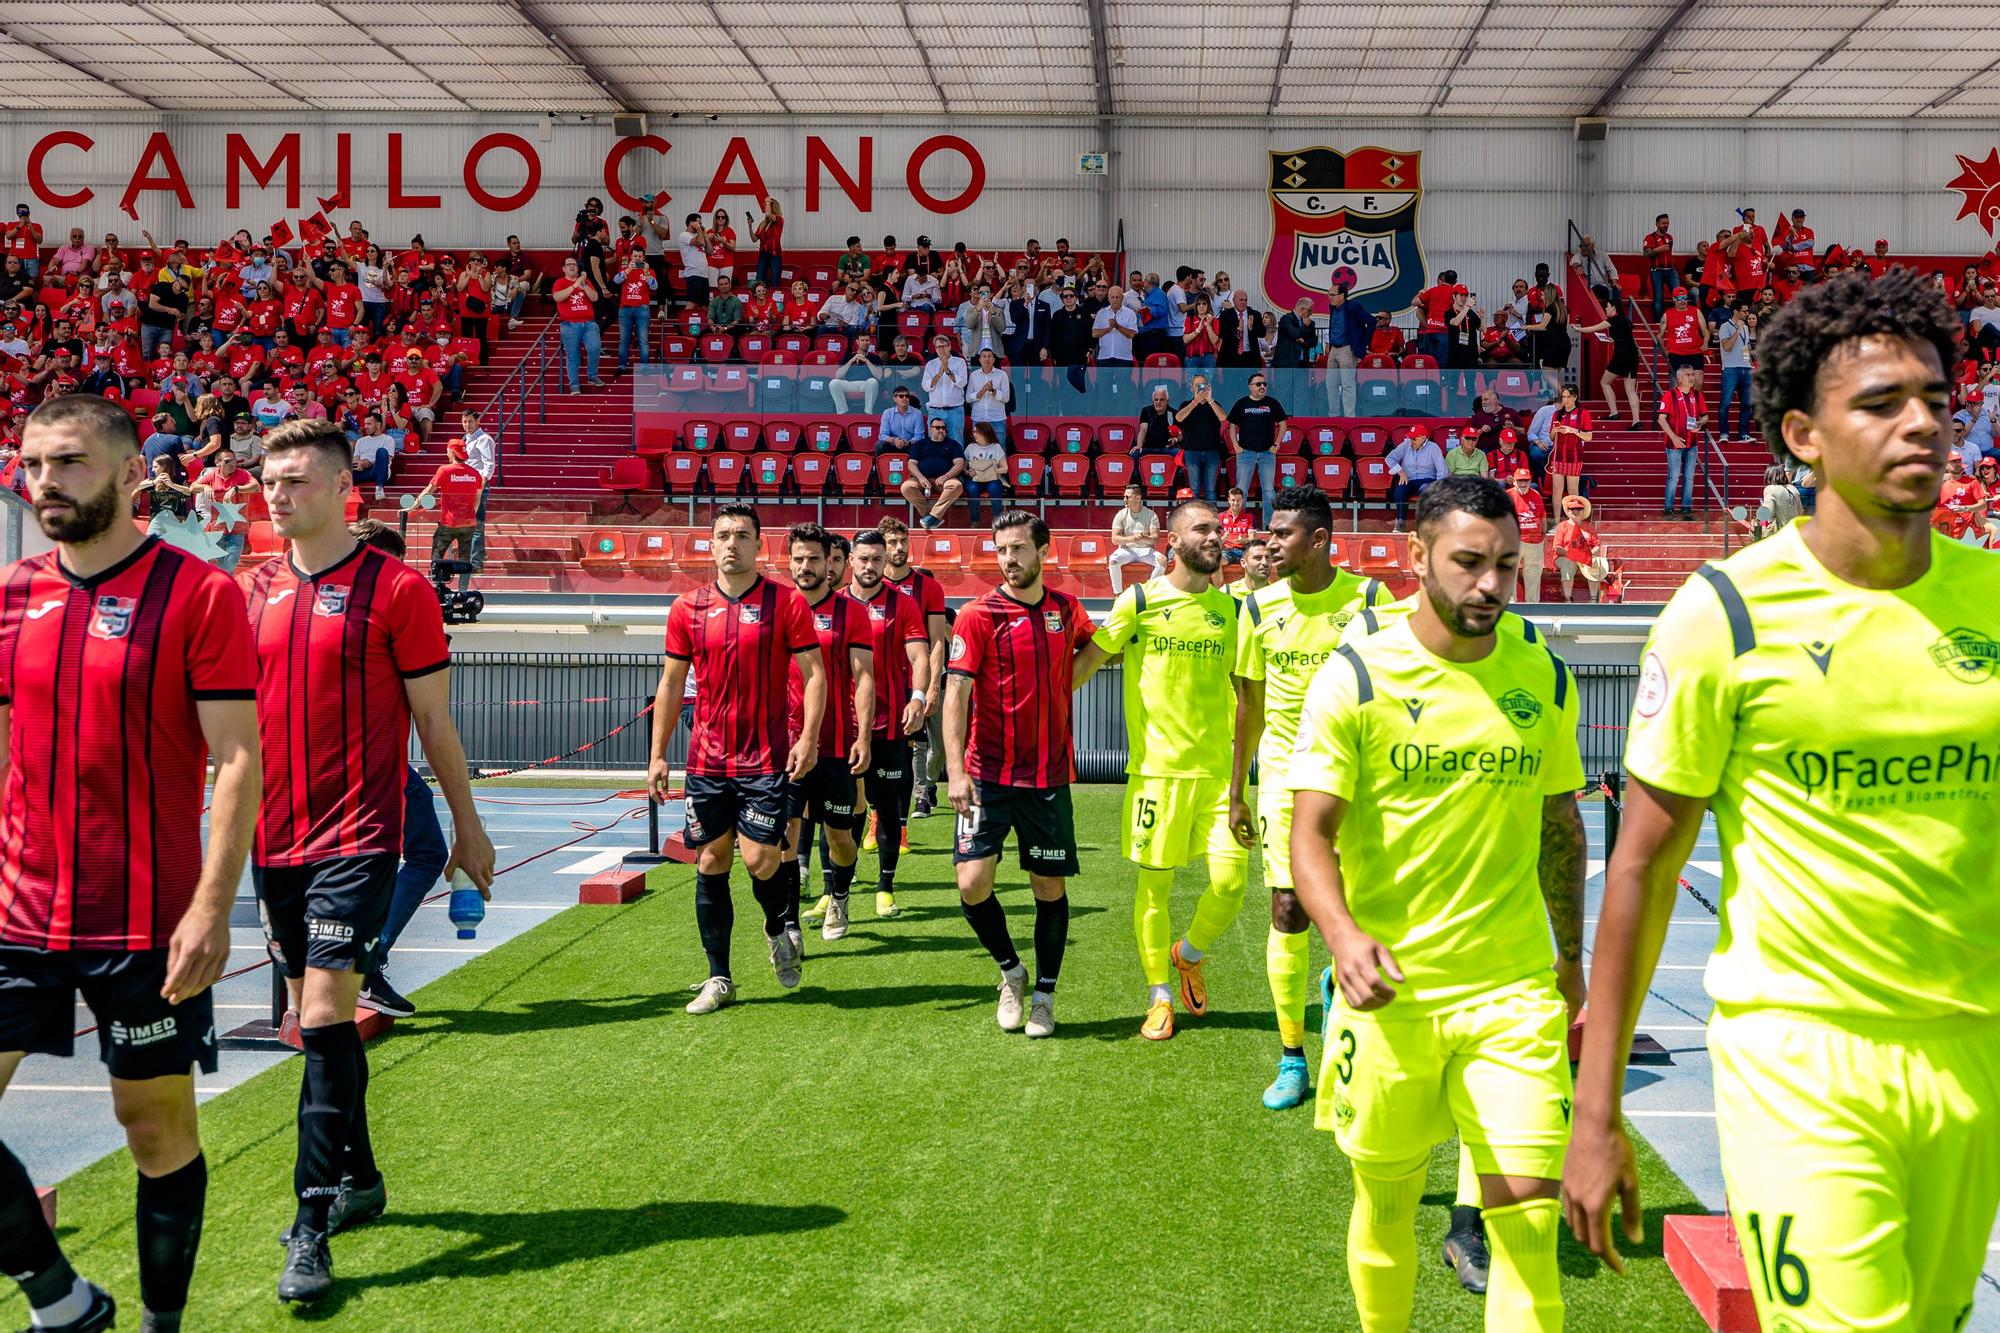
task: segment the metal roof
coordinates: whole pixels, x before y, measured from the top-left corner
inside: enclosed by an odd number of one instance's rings
[[[1861,3],[1815,0],[1632,0],[1608,6],[1560,0],[1414,0],[1410,3],[1224,2],[1220,0],[954,0],[698,0],[450,0],[418,5],[400,0],[11,0],[0,8],[0,97],[14,110],[644,111],[648,113],[925,116],[1349,116],[1714,118],[1985,116],[2000,112],[2000,59],[1990,38],[1994,4],[1903,0]]]

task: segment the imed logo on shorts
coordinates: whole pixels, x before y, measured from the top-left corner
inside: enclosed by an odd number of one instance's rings
[[[1535,725],[1541,719],[1543,707],[1537,699],[1525,690],[1516,688],[1498,697],[1495,702],[1507,719],[1518,728],[1525,730]]]
[[[310,938],[338,942],[351,942],[356,935],[352,924],[321,918],[313,917],[307,919],[307,933]]]
[[[761,828],[775,827],[775,818],[768,813],[753,807],[746,807],[739,812],[739,817],[744,823]]]
[[[122,639],[128,635],[137,605],[137,597],[121,597],[105,594],[97,597],[87,631],[91,636],[104,640]]]
[[[172,1039],[178,1035],[177,1020],[170,1015],[148,1024],[132,1026],[114,1020],[108,1027],[113,1045],[128,1047],[145,1046]]]
[[[2000,666],[2000,643],[1978,631],[1960,627],[1949,631],[1929,648],[1932,662],[1963,683],[1976,684],[1992,680]]]

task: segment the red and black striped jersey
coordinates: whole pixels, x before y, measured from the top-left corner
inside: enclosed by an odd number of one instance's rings
[[[1073,658],[1096,629],[1078,598],[1046,587],[1039,602],[1024,604],[996,588],[962,607],[955,624],[947,670],[972,680],[972,703],[966,771],[972,779],[1011,786],[1046,788],[1068,784],[1074,777],[1070,682]]]
[[[288,866],[402,850],[411,714],[404,682],[448,668],[449,649],[435,591],[413,567],[368,546],[359,546],[346,558],[312,577],[298,571],[289,555],[262,564],[248,583],[249,612],[259,666],[258,697],[265,785],[254,856],[261,866]]]
[[[935,577],[913,566],[903,578],[885,576],[884,582],[905,596],[912,598],[917,604],[921,621],[928,631],[930,615],[945,615],[946,607],[942,585]]]
[[[874,731],[879,739],[892,741],[904,738],[900,721],[914,686],[906,646],[911,643],[928,646],[929,640],[923,616],[915,599],[896,590],[885,580],[871,598],[852,593],[853,599],[865,609],[873,638],[876,699]]]
[[[696,698],[687,772],[694,775],[732,777],[765,775],[783,771],[788,753],[786,687],[793,655],[820,646],[812,618],[799,592],[759,577],[740,597],[730,598],[713,581],[677,599],[669,611],[665,634],[665,655],[690,663],[701,684]]]
[[[201,816],[208,753],[196,706],[200,700],[254,699],[255,665],[241,595],[226,574],[151,537],[130,557],[88,579],[68,574],[53,551],[16,563],[0,573],[0,702],[9,706],[7,779],[0,821],[0,940],[55,950],[144,950],[165,947],[192,899],[202,868]]]
[[[855,741],[858,728],[850,650],[857,648],[873,654],[873,638],[864,609],[850,598],[834,593],[815,606],[808,605],[827,678],[827,693],[818,742],[821,759],[845,755]],[[795,739],[803,727],[803,681],[794,661],[788,671],[788,737]]]

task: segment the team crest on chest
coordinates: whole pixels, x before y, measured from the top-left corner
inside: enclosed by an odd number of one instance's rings
[[[761,623],[761,607],[753,605],[746,605],[739,608],[739,622],[744,625],[756,625]]]
[[[1058,610],[1046,610],[1043,615],[1044,624],[1047,631],[1053,634],[1059,634],[1064,632],[1064,621],[1062,613]]]
[[[814,617],[816,629],[820,631],[831,631],[834,626],[833,615],[829,612],[817,612]]]
[[[343,616],[347,608],[351,589],[345,585],[320,584],[315,587],[315,614],[329,618]]]
[[[1537,699],[1526,691],[1516,688],[1498,697],[1495,702],[1507,719],[1518,728],[1525,730],[1536,724],[1541,718],[1543,707]]]
[[[2000,643],[1977,631],[1961,627],[1948,632],[1931,646],[1929,653],[1934,663],[1945,670],[1955,679],[1968,684],[1976,684],[1993,679],[2000,666]]]
[[[105,594],[97,597],[87,631],[93,637],[106,640],[127,638],[137,606],[137,597],[121,597]]]

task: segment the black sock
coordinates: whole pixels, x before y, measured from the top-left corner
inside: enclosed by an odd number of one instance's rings
[[[381,1178],[374,1156],[368,1122],[367,1099],[369,1072],[365,1043],[357,1040],[354,1050],[357,1080],[353,1115],[351,1119],[344,1158],[343,1172],[357,1188],[372,1188]]]
[[[977,905],[966,904],[961,900],[962,913],[970,924],[979,940],[1003,971],[1019,968],[1019,959],[1009,932],[1004,911],[996,895],[990,894]]]
[[[205,1158],[199,1154],[180,1169],[159,1177],[138,1176],[136,1216],[141,1295],[147,1312],[173,1315],[184,1309],[201,1236],[207,1180]]]
[[[1060,971],[1066,946],[1069,918],[1069,902],[1066,894],[1053,900],[1036,899],[1036,914],[1034,930],[1034,944],[1037,963],[1035,990],[1042,993],[1053,993]]]
[[[32,1307],[46,1307],[69,1296],[78,1277],[61,1252],[26,1170],[5,1145],[0,1143],[0,1271],[15,1278]]]
[[[1304,1047],[1285,1046],[1281,1044],[1281,1057],[1303,1059],[1305,1055]]]
[[[1483,1230],[1481,1209],[1473,1206],[1455,1204],[1451,1210],[1450,1233]]]
[[[879,886],[882,891],[893,891],[895,877],[900,856],[901,835],[904,819],[900,809],[885,806],[878,811],[877,839],[878,843]]]
[[[328,1215],[338,1190],[348,1134],[356,1099],[358,1034],[353,1021],[300,1030],[305,1060],[298,1124],[298,1149],[293,1180],[299,1203],[294,1225],[319,1234],[326,1232]]]
[[[801,889],[804,866],[803,861],[792,861],[781,865],[781,881],[786,897],[784,923],[790,929],[800,929],[801,919],[802,893]]]
[[[764,916],[764,931],[767,938],[776,936],[785,929],[787,908],[793,897],[786,889],[783,866],[767,879],[750,878],[753,896],[762,909]]]
[[[798,859],[802,875],[810,871],[819,826],[813,820],[803,820],[801,824]]]
[[[734,912],[728,873],[714,874],[698,872],[696,877],[695,912],[698,930],[707,959],[710,976],[730,978],[730,946],[733,929]]]
[[[845,902],[849,897],[856,866],[852,863],[843,866],[829,861],[824,868],[824,882],[827,893],[835,900]]]

